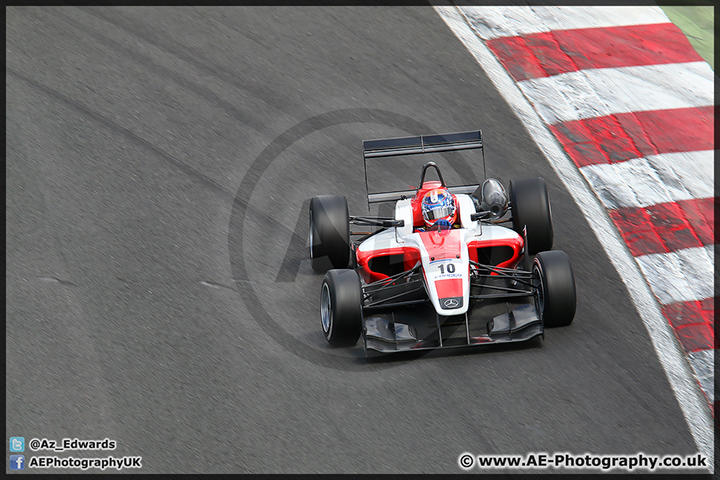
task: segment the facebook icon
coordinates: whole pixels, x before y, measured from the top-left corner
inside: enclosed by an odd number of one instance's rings
[[[13,470],[24,470],[24,466],[25,460],[24,455],[10,455],[10,469]]]

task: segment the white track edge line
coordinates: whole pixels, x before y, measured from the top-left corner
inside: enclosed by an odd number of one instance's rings
[[[691,367],[650,289],[637,264],[608,217],[605,209],[590,189],[575,165],[569,158],[512,79],[499,62],[476,34],[468,20],[458,7],[432,6],[450,29],[465,45],[521,120],[582,211],[626,287],[650,336],[653,346],[677,399],[699,452],[708,458],[710,473],[714,471],[714,443],[713,420],[706,399],[694,377]]]

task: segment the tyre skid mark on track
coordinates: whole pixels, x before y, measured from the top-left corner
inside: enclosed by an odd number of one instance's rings
[[[199,282],[201,285],[213,288],[220,289],[226,289],[231,290],[237,292],[237,289],[230,286],[217,283],[203,280]]]
[[[64,286],[76,287],[78,286],[74,283],[70,281],[61,279],[53,276],[41,276],[36,278],[41,281],[56,283],[60,284]]]
[[[306,199],[303,203],[300,209],[300,213],[287,250],[280,268],[275,279],[275,283],[283,283],[294,282],[298,273],[301,261],[306,259],[308,252],[308,243],[307,245],[309,205],[310,201]]]
[[[141,146],[152,152],[186,175],[197,180],[203,185],[215,192],[220,193],[230,199],[234,198],[223,186],[203,173],[176,159],[170,154],[160,149],[155,145],[123,126],[116,123],[97,112],[49,87],[41,84],[29,78],[7,66],[5,72],[25,82],[55,100],[59,101],[74,110],[78,111],[112,131],[121,135],[133,143]]]
[[[212,67],[207,63],[200,60],[204,57],[199,51],[196,55],[188,45],[171,45],[165,37],[157,35],[149,29],[133,28],[117,20],[118,12],[108,15],[107,10],[95,7],[75,7],[76,9],[101,20],[127,33],[133,38],[139,38],[151,45],[166,52],[193,67],[212,78],[218,78],[240,94],[247,92],[240,100],[240,104],[261,100],[281,114],[285,113],[291,105],[295,105],[292,111],[302,111],[301,106],[293,104],[292,97],[280,95],[279,91],[268,91],[266,86],[259,82],[254,85],[248,85],[248,77],[244,77],[243,82],[238,82],[236,76],[227,70],[220,68],[216,64]],[[257,123],[252,116],[221,99],[214,93],[201,85],[185,81],[169,70],[159,65],[150,59],[139,54],[138,50],[132,50],[117,43],[100,34],[94,34],[93,38],[129,55],[135,60],[149,67],[153,70],[161,72],[162,76],[173,82],[181,82],[180,85],[203,98],[210,99],[232,114],[238,121],[258,131],[264,126]],[[267,103],[267,99],[273,99],[273,103]],[[85,26],[79,25],[78,27],[85,30]],[[72,21],[71,17],[66,20]]]

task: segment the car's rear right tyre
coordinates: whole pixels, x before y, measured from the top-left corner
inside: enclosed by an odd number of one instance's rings
[[[570,325],[574,318],[576,311],[576,290],[573,271],[567,255],[562,250],[543,251],[536,255],[533,264],[533,279],[537,287],[536,304],[539,315],[543,322],[544,326],[550,328]]]
[[[546,183],[542,177],[523,179],[510,182],[510,191],[513,229],[522,236],[524,227],[527,227],[527,251],[529,255],[534,255],[539,252],[552,249],[554,237],[551,212]]]
[[[331,268],[347,268],[349,264],[351,251],[348,205],[345,197],[336,195],[323,195],[313,197],[310,202],[309,211],[309,244],[312,269],[319,273],[323,273]]]
[[[362,293],[359,275],[354,270],[346,269],[331,269],[326,274],[321,285],[321,325],[326,339],[333,347],[343,347],[355,345],[362,331]]]

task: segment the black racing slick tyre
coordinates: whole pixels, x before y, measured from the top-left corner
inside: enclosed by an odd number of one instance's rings
[[[513,230],[522,236],[524,227],[527,227],[527,251],[529,255],[534,255],[540,252],[552,249],[554,236],[551,213],[546,184],[542,177],[510,181],[510,190]]]
[[[359,276],[356,271],[348,269],[332,269],[327,272],[323,280],[321,288],[321,325],[326,339],[333,347],[345,347],[355,345],[361,333],[362,327],[362,293]]]
[[[312,265],[313,270],[319,273],[323,273],[331,268],[348,268],[351,250],[348,205],[345,197],[334,195],[322,195],[313,197],[310,202],[309,211],[309,246]]]
[[[550,328],[570,325],[575,315],[576,309],[576,290],[573,271],[567,255],[561,250],[538,252],[533,263],[533,279],[538,288],[536,296],[536,304],[539,315],[543,322],[544,326]]]

